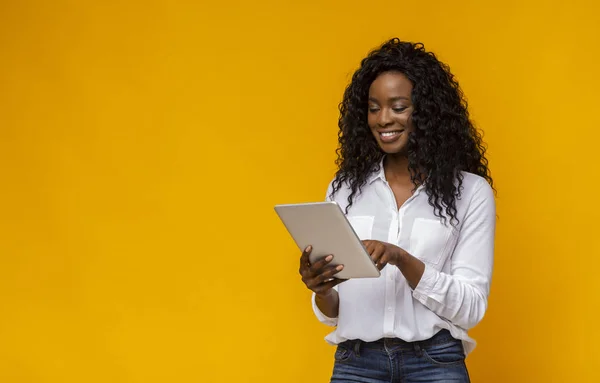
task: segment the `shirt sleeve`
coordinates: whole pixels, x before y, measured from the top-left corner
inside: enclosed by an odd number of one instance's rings
[[[412,296],[438,315],[450,321],[455,325],[467,330],[473,327],[481,321],[486,311],[493,267],[496,213],[494,195],[492,188],[483,178],[472,197],[460,231],[458,241],[451,259],[451,274],[443,273],[426,264],[424,273]]]

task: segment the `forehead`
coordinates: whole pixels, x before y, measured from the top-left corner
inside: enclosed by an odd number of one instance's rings
[[[411,95],[412,89],[412,83],[405,75],[399,72],[384,72],[377,77],[372,83],[369,89],[369,96],[378,97],[376,96],[385,97],[403,96],[407,97]]]

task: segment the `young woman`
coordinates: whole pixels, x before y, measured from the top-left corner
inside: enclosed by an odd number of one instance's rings
[[[492,273],[495,229],[495,205],[493,188],[481,136],[470,120],[466,102],[457,82],[447,67],[421,45],[392,39],[368,55],[354,75],[340,106],[338,170],[328,189],[327,198],[340,204],[382,274],[379,278],[341,280],[334,277],[344,266],[333,267],[329,264],[335,255],[324,257],[313,264],[309,264],[310,245],[302,254],[300,264],[301,279],[313,293],[313,310],[320,321],[336,328],[325,339],[337,347],[331,382],[470,382],[464,358],[476,345],[466,332],[480,322],[486,311]]]

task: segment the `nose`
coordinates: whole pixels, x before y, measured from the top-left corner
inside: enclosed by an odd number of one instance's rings
[[[379,113],[376,121],[378,126],[383,127],[387,126],[393,122],[389,108],[382,108]]]

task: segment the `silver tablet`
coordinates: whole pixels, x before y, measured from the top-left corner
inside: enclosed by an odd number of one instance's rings
[[[380,273],[357,235],[338,204],[334,202],[317,202],[296,204],[276,205],[275,210],[301,252],[310,244],[313,248],[310,257],[310,263],[330,254],[334,256],[331,265],[343,264],[345,268],[335,276],[342,279],[379,277]]]

